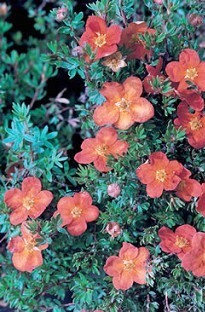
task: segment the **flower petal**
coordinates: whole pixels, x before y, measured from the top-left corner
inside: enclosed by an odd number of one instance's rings
[[[146,189],[147,195],[152,198],[158,198],[162,195],[163,191],[163,183],[159,182],[158,183],[155,179],[154,181],[148,184],[147,183]]]
[[[16,188],[14,188],[7,191],[4,196],[4,201],[8,207],[12,208],[10,209],[15,209],[19,208],[22,204],[23,200],[23,196],[22,191]]]
[[[139,98],[137,101],[130,106],[131,111],[133,115],[134,120],[137,122],[143,123],[147,121],[153,117],[154,115],[154,110],[153,106],[149,101],[144,98]]]
[[[42,191],[35,197],[34,202],[34,206],[30,208],[29,212],[28,210],[28,215],[32,218],[36,219],[37,218],[42,214],[48,205],[49,205],[53,198],[53,194],[49,191],[46,190]]]
[[[10,222],[12,225],[16,225],[20,224],[25,221],[28,217],[28,213],[27,209],[22,206],[18,208],[13,211],[10,215]]]
[[[114,157],[117,159],[118,157],[123,155],[123,154],[127,152],[129,146],[127,142],[122,140],[117,140],[113,145],[109,147],[109,153]]]
[[[86,222],[90,222],[94,221],[98,218],[99,214],[99,210],[96,206],[92,205],[92,206],[85,208],[83,212],[83,217],[85,218]]]
[[[29,178],[25,178],[22,183],[22,190],[25,196],[35,197],[35,195],[36,195],[40,192],[42,187],[41,182],[38,178],[34,177],[27,177]]]
[[[123,268],[123,263],[121,259],[117,256],[110,256],[106,261],[106,263],[103,268],[107,275],[108,274],[110,276],[117,276],[122,272]]]
[[[106,38],[106,44],[109,45],[107,46],[112,45],[116,43],[119,43],[120,41],[122,31],[121,27],[120,27],[117,25],[113,25],[111,26],[107,29]]]
[[[99,141],[107,146],[109,146],[115,143],[118,137],[117,133],[115,129],[110,127],[107,127],[100,129],[97,134],[96,137]]]
[[[73,219],[73,220],[67,227],[68,232],[73,236],[78,236],[84,233],[87,229],[87,224],[84,218],[82,217],[78,217],[80,218]]]
[[[179,60],[180,64],[184,67],[188,69],[189,68],[198,67],[198,66],[200,63],[200,59],[198,54],[195,50],[189,49],[185,49],[180,53]]]
[[[116,106],[112,105],[107,102],[101,106],[98,106],[95,110],[93,116],[94,121],[98,126],[111,125],[116,122],[119,118],[119,111]]]
[[[139,166],[136,171],[136,174],[139,179],[141,183],[146,184],[150,183],[154,181],[156,177],[156,171],[153,170],[153,166],[152,166],[149,164],[146,163]]]
[[[116,289],[126,290],[130,288],[131,286],[132,288],[133,282],[133,278],[130,272],[128,271],[123,271],[120,276],[114,276],[113,279],[113,284]]]

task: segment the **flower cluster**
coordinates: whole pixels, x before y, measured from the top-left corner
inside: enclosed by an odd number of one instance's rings
[[[136,171],[136,174],[140,181],[142,183],[146,185],[146,191],[148,196],[152,198],[157,198],[161,196],[163,192],[163,190],[168,191],[175,191],[177,196],[187,202],[189,202],[192,197],[200,197],[198,206],[197,210],[203,214],[204,212],[203,204],[201,204],[203,196],[203,183],[202,185],[196,180],[190,178],[191,172],[182,165],[182,164],[175,160],[169,161],[166,155],[162,152],[153,152],[149,157],[149,162],[150,163],[146,162],[138,167]]]
[[[185,224],[176,228],[175,232],[164,226],[159,230],[158,234],[161,240],[160,245],[161,249],[165,252],[174,254],[181,260],[181,264],[183,268],[187,271],[192,271],[193,275],[200,277],[205,276],[205,263],[204,259],[205,241],[205,232],[197,232],[195,228],[187,224]]]
[[[48,244],[39,245],[37,239],[39,240],[42,237],[37,233],[33,234],[28,228],[30,222],[27,218],[37,219],[51,202],[53,198],[53,194],[49,191],[41,191],[41,181],[35,177],[28,177],[23,180],[22,185],[22,190],[15,188],[10,189],[5,193],[4,200],[7,206],[13,210],[10,215],[10,221],[12,225],[17,225],[21,224],[21,230],[22,236],[18,236],[14,237],[9,241],[8,248],[13,254],[12,261],[14,266],[19,270],[23,272],[25,271],[30,272],[38,266],[42,265],[43,261],[41,251],[47,248]],[[54,217],[60,215],[62,222],[62,227],[66,226],[69,233],[73,236],[78,236],[84,233],[87,228],[87,222],[95,221],[99,215],[99,210],[96,206],[92,205],[92,199],[88,192],[75,193],[73,197],[64,197],[60,199],[57,205],[57,210],[54,214]]]

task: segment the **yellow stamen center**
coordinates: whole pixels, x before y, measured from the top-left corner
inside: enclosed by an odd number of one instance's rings
[[[97,37],[95,37],[94,42],[97,47],[101,47],[106,44],[106,34],[101,34],[97,32],[97,34],[96,32]]]
[[[191,130],[195,131],[193,130],[197,130],[201,128],[202,128],[203,125],[202,124],[199,118],[197,117],[195,118],[194,118],[189,122],[191,129]]]
[[[166,178],[167,175],[165,169],[161,169],[161,170],[156,171],[156,180],[161,181],[159,182],[164,182]]]
[[[36,244],[36,240],[33,238],[32,238],[28,240],[24,239],[26,249],[31,252],[35,248]]]
[[[175,244],[180,248],[188,247],[190,245],[188,241],[188,240],[181,236],[176,235],[178,236],[176,236],[176,240]]]
[[[185,75],[185,79],[192,80],[194,80],[198,75],[197,69],[195,68],[189,68],[188,70],[187,68]]]
[[[139,37],[137,34],[132,34],[131,36],[130,43],[132,44],[143,43],[143,42]]]
[[[26,197],[23,199],[23,206],[28,210],[30,210],[34,205],[34,198]]]
[[[133,269],[134,269],[135,265],[135,262],[132,260],[123,260],[124,268],[125,270],[129,271]]]
[[[73,218],[77,218],[81,216],[82,212],[82,209],[76,206],[72,209],[71,213],[73,217]]]
[[[115,103],[115,107],[116,106],[118,107],[120,111],[129,111],[130,104],[129,100],[128,102],[125,98],[122,98],[120,102],[119,100],[119,102]]]
[[[107,146],[103,145],[100,145],[95,148],[97,149],[95,149],[98,154],[98,155],[103,156],[105,156],[107,152],[107,148],[108,150]]]

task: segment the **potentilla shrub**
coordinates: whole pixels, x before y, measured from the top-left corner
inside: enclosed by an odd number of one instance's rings
[[[1,221],[5,234],[1,241],[8,241],[1,257],[2,270],[0,293],[7,303],[21,311],[109,311],[113,312],[174,311],[204,311],[205,243],[205,121],[204,108],[205,70],[203,32],[203,2],[170,0],[158,1],[147,0],[141,1],[108,1],[102,0],[87,5],[85,17],[82,12],[75,12],[71,1],[66,1],[53,12],[61,24],[58,36],[67,36],[69,44],[59,45],[58,40],[49,43],[50,53],[44,59],[52,64],[67,69],[70,79],[77,75],[84,81],[85,89],[74,108],[81,121],[79,130],[83,141],[69,161],[77,167],[77,172],[68,169],[68,160],[55,154],[55,160],[50,175],[40,163],[46,159],[45,153],[60,145],[55,133],[42,130],[42,136],[32,136],[34,129],[30,120],[30,114],[25,105],[14,105],[14,117],[12,128],[7,129],[8,136],[4,140],[4,144],[10,143],[9,152],[23,150],[22,157],[28,159],[28,152],[33,160],[29,170],[17,169],[8,177],[3,176],[2,180],[4,185]],[[13,137],[16,123],[26,128],[20,140],[15,141]],[[38,149],[38,138],[42,149]]]

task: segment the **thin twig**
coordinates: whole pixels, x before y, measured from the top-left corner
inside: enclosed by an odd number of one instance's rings
[[[168,299],[167,292],[165,292],[165,303],[167,311],[170,312],[171,311],[169,307]]]

